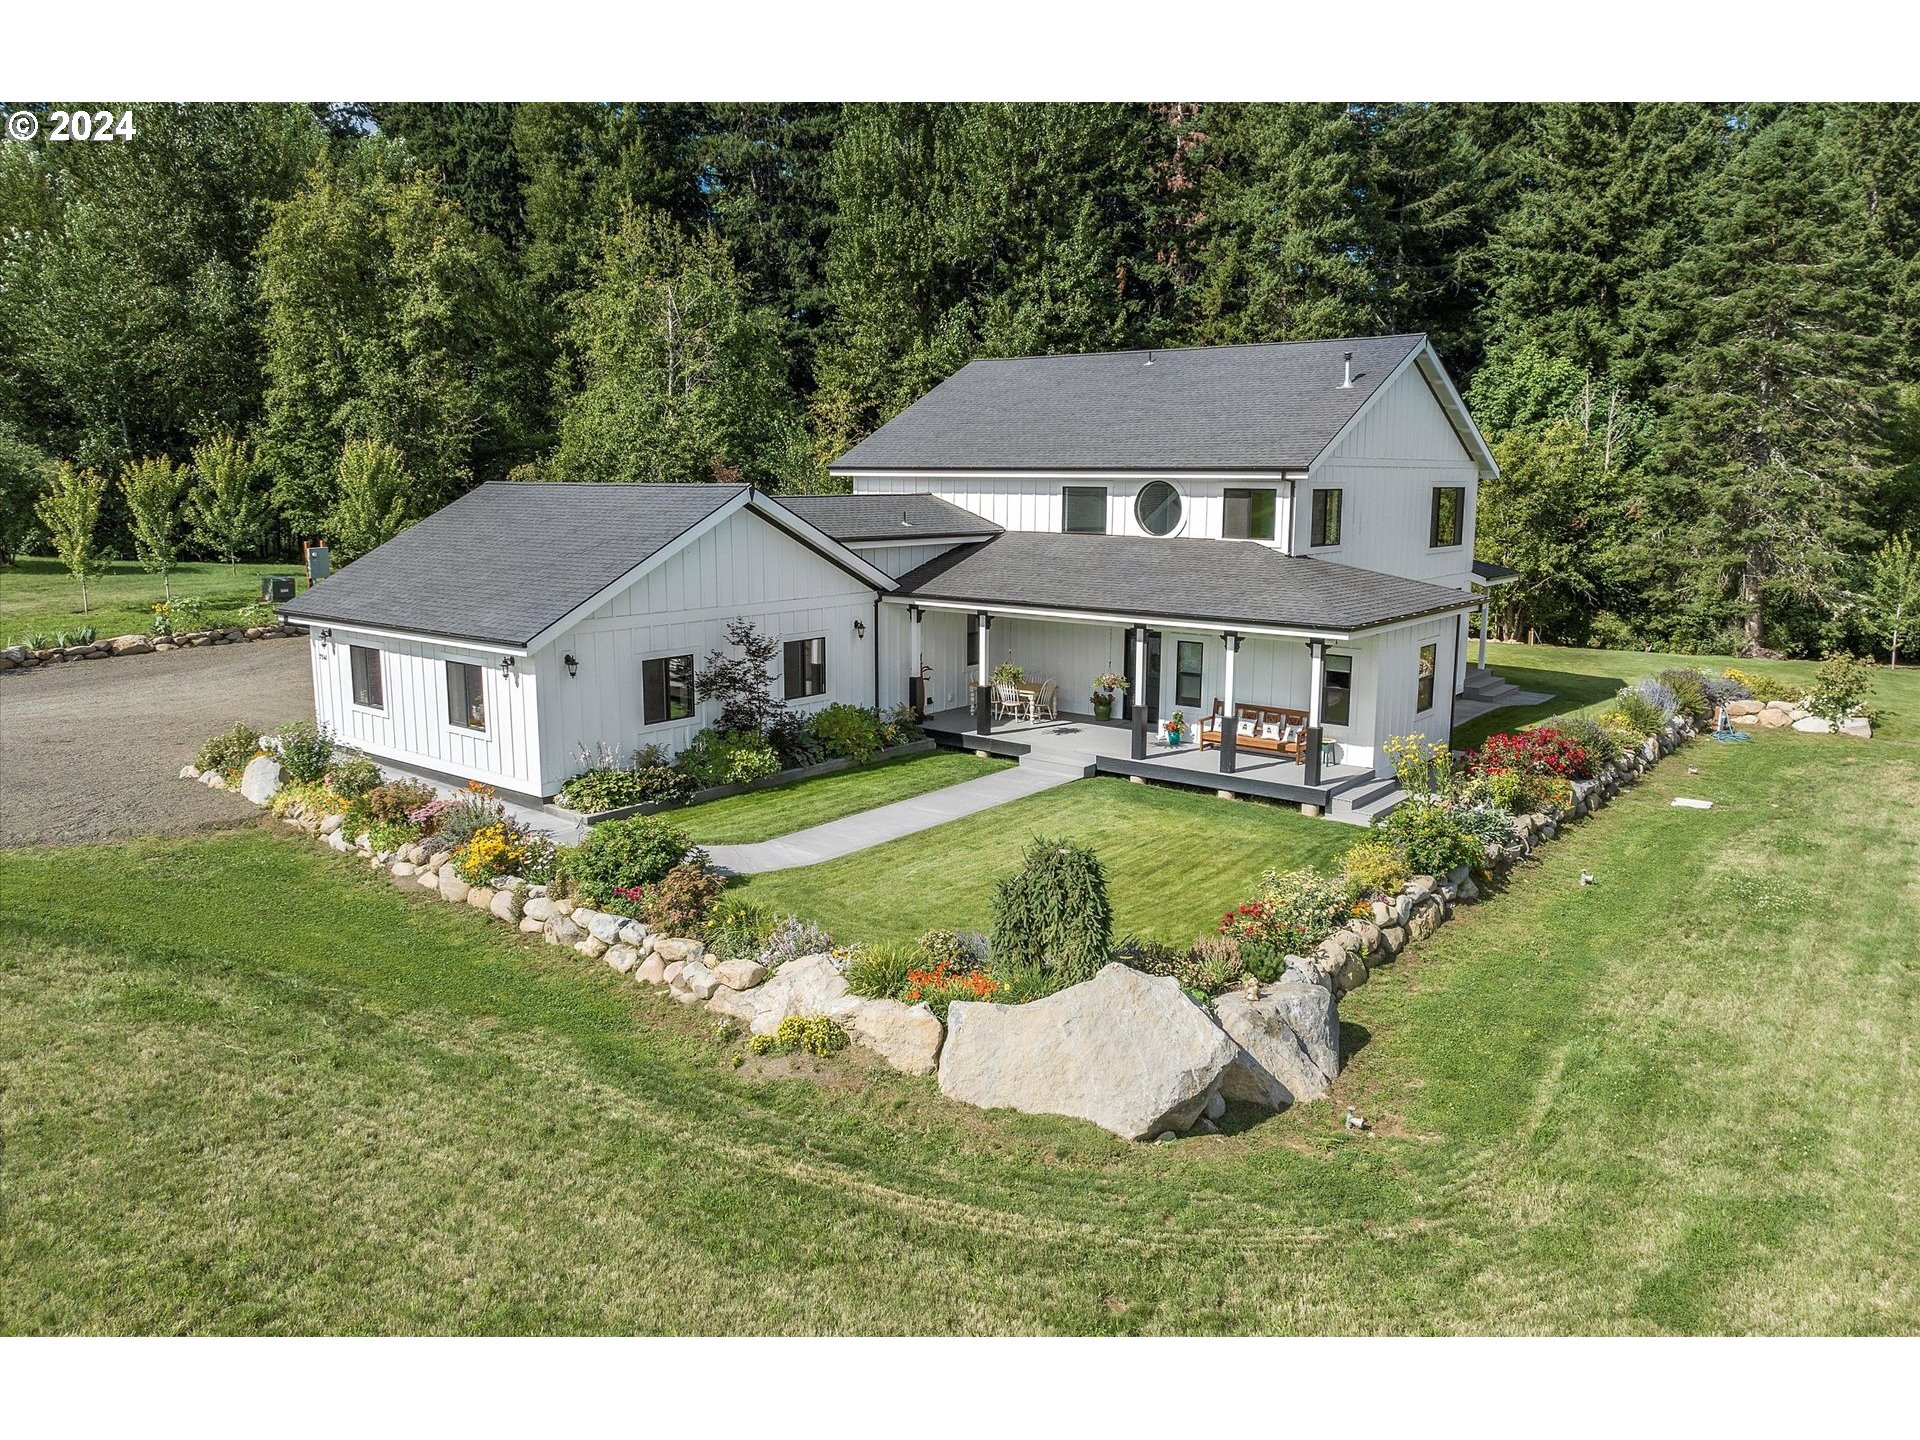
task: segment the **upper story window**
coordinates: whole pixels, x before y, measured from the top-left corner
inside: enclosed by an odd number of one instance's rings
[[[1228,488],[1223,491],[1224,508],[1223,537],[1273,541],[1276,533],[1277,492],[1273,489]]]
[[[354,704],[373,709],[384,709],[382,662],[382,652],[376,648],[351,645],[350,650],[353,696]]]
[[[1155,480],[1149,483],[1138,492],[1135,505],[1135,516],[1142,529],[1151,536],[1166,536],[1178,528],[1182,517],[1183,504],[1179,491],[1170,483]]]
[[[1063,488],[1063,531],[1067,533],[1102,534],[1107,533],[1107,492],[1106,487],[1068,486]]]
[[[1460,545],[1463,541],[1465,510],[1465,488],[1459,486],[1433,487],[1430,527],[1430,548],[1441,548]]]
[[[486,731],[484,680],[482,668],[474,664],[449,661],[446,665],[449,723],[454,726],[480,732]]]
[[[1343,498],[1343,490],[1338,488],[1317,488],[1312,491],[1310,545],[1314,547],[1334,547],[1341,545]]]

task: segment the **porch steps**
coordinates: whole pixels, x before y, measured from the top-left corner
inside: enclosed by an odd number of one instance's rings
[[[1469,667],[1466,683],[1461,693],[1463,698],[1489,708],[1510,704],[1521,693],[1518,687],[1500,677],[1492,671],[1480,672],[1476,667]]]
[[[1360,826],[1369,826],[1375,816],[1389,812],[1406,798],[1396,779],[1363,779],[1333,791],[1325,815],[1330,819]]]
[[[1096,773],[1097,757],[1090,753],[1050,750],[1046,751],[1032,751],[1019,757],[1017,764],[1019,770],[1045,775],[1056,775],[1071,779],[1091,778]]]

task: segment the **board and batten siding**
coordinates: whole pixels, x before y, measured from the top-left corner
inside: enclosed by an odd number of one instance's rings
[[[1455,673],[1459,628],[1457,616],[1448,615],[1387,630],[1370,638],[1378,676],[1371,687],[1377,701],[1376,746],[1383,746],[1389,738],[1418,734],[1431,741],[1444,743],[1450,741],[1453,710],[1453,691],[1448,679]],[[1428,643],[1436,645],[1436,678],[1432,708],[1424,712],[1417,711],[1419,650]],[[1391,766],[1381,750],[1376,770],[1391,774]]]
[[[1273,489],[1276,493],[1275,548],[1284,548],[1289,526],[1290,483],[1281,477],[1226,478],[1177,475],[1112,478],[1066,472],[994,477],[902,472],[851,477],[855,494],[931,494],[1013,531],[1058,533],[1064,524],[1064,488],[1085,486],[1107,489],[1107,534],[1145,536],[1134,511],[1140,489],[1159,478],[1173,484],[1183,500],[1181,522],[1166,538],[1221,538],[1224,530],[1224,491],[1229,488]]]
[[[542,698],[540,773],[543,794],[551,794],[585,766],[580,751],[604,745],[624,759],[637,747],[655,743],[675,754],[716,718],[717,709],[698,696],[691,719],[650,725],[643,723],[642,666],[646,659],[691,654],[697,670],[712,650],[726,650],[726,623],[744,616],[776,640],[825,637],[827,694],[792,703],[802,714],[838,701],[874,705],[876,635],[874,589],[749,510],[740,510],[662,562],[544,647],[531,660]],[[781,655],[772,662],[775,695],[782,693]],[[563,659],[570,652],[577,660],[577,674],[569,675]],[[867,630],[863,638],[855,635],[856,620]]]
[[[1355,567],[1466,589],[1471,579],[1479,470],[1417,366],[1409,366],[1365,408],[1347,433],[1298,485],[1293,551]],[[1436,549],[1429,547],[1432,491],[1446,485],[1465,489],[1465,514],[1460,545]],[[1312,492],[1319,487],[1341,489],[1341,544],[1324,547],[1311,546]]]
[[[890,542],[848,542],[847,547],[870,565],[895,579],[955,548],[957,542],[909,543]]]
[[[340,742],[374,757],[530,795],[541,795],[538,682],[526,659],[518,659],[511,670],[502,669],[501,655],[425,639],[371,635],[337,623],[330,626],[332,640],[323,639],[318,626],[309,633],[316,716]],[[453,725],[448,717],[447,663],[471,663],[480,669],[485,697],[486,727],[484,733]],[[383,705],[377,709],[354,704],[351,655],[353,644],[381,652]]]

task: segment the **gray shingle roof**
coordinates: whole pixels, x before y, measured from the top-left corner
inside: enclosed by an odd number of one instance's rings
[[[974,513],[929,494],[866,494],[862,495],[785,495],[769,497],[837,541],[848,542],[994,535],[1003,527]]]
[[[832,469],[1305,469],[1425,336],[1399,335],[1272,344],[972,361],[837,460]],[[1343,389],[1343,354],[1353,351],[1353,385]]]
[[[280,608],[288,617],[304,623],[357,624],[448,638],[521,646],[748,489],[741,484],[531,484],[495,482],[478,487]]]
[[[1519,578],[1517,570],[1496,563],[1476,560],[1472,564],[1472,571],[1476,578],[1486,583],[1501,583]]]
[[[1471,607],[1478,602],[1466,591],[1280,552],[1258,543],[1240,541],[1012,532],[959,548],[902,575],[896,595],[994,605],[1108,613],[1117,617],[1195,621],[1211,625],[1259,625],[1343,634],[1417,616]]]

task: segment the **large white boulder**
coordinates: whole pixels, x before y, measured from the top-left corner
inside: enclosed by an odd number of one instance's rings
[[[895,1069],[908,1075],[928,1075],[934,1073],[946,1030],[925,1003],[910,1006],[892,998],[870,999],[846,996],[827,1012],[844,1027],[853,1041],[877,1053]]]
[[[709,1009],[741,1021],[755,1034],[772,1034],[788,1016],[807,1017],[833,1013],[848,996],[847,981],[834,966],[830,955],[820,954],[789,961],[759,987],[740,992],[720,987],[708,992]]]
[[[1241,990],[1222,995],[1214,1001],[1214,1012],[1220,1026],[1238,1049],[1223,1081],[1223,1092],[1231,1098],[1278,1110],[1300,1101],[1324,1098],[1339,1069],[1339,1032],[1334,993],[1327,987],[1301,979],[1264,987],[1257,998]]]
[[[249,761],[241,776],[239,791],[243,798],[257,805],[266,805],[281,787],[281,767],[277,759],[261,754]]]
[[[1028,1113],[1065,1115],[1085,1119],[1125,1139],[1144,1140],[1163,1132],[1185,1130],[1200,1118],[1238,1052],[1235,1043],[1168,977],[1151,977],[1113,962],[1092,979],[1026,1005],[957,1002],[949,1007],[948,1032],[938,1066],[940,1089],[950,1098],[985,1108],[1011,1108]]]

